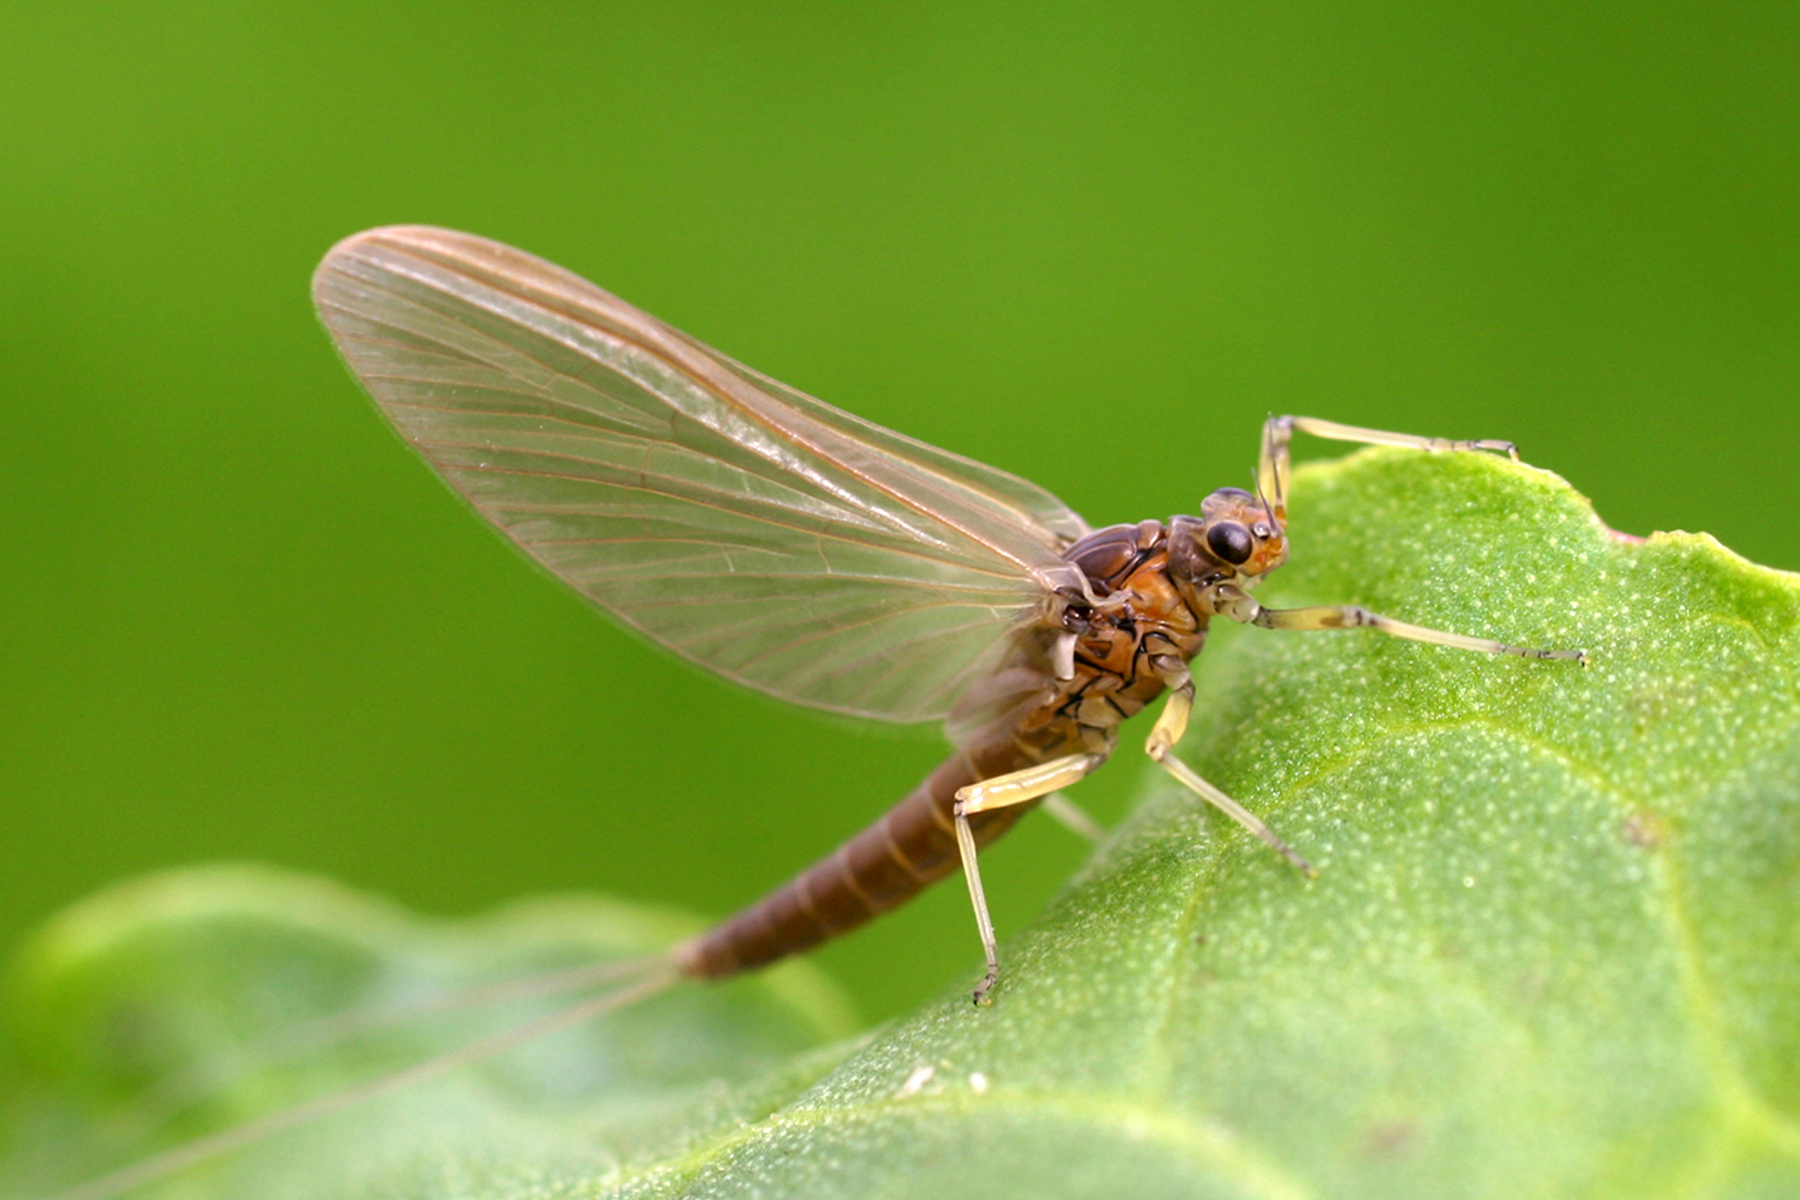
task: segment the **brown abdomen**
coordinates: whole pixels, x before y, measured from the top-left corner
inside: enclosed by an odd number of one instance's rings
[[[960,867],[951,817],[957,789],[1039,761],[1024,754],[1008,728],[997,727],[984,731],[931,773],[913,792],[832,854],[756,903],[674,950],[676,968],[690,978],[717,978],[762,966],[788,955],[803,952],[898,905]],[[977,814],[969,819],[978,845],[988,845],[1034,806],[1036,802]]]

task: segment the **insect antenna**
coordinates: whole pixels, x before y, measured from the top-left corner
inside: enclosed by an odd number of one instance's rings
[[[1275,511],[1263,489],[1262,482],[1259,477],[1255,484],[1255,493],[1267,516],[1272,530],[1280,531],[1285,529],[1284,523],[1276,517]]]
[[[543,1037],[647,1000],[680,980],[681,975],[667,955],[577,968],[475,988],[419,1002],[354,1012],[309,1023],[273,1041],[279,1052],[256,1065],[273,1065],[302,1051],[343,1042],[423,1014],[454,1011],[507,1001],[582,990],[636,975],[643,976],[613,990],[572,1004],[368,1082],[278,1110],[202,1136],[54,1194],[42,1200],[106,1200],[288,1130],[445,1075]],[[168,1110],[168,1115],[198,1098],[197,1073],[188,1075],[186,1099]]]

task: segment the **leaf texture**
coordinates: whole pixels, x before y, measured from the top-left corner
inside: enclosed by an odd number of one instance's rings
[[[1738,560],[1703,534],[1621,541],[1556,477],[1493,458],[1383,452],[1300,473],[1294,493],[1295,560],[1268,584],[1274,603],[1357,601],[1399,617],[1533,645],[1586,647],[1594,666],[1494,659],[1353,632],[1284,635],[1241,629],[1199,659],[1202,703],[1183,753],[1322,867],[1305,882],[1237,826],[1162,786],[1045,913],[1002,947],[1006,970],[991,1009],[967,1003],[978,962],[934,1004],[856,1044],[798,1053],[784,1065],[721,1047],[717,1089],[681,1092],[676,1069],[667,1091],[617,1073],[618,1038],[680,1037],[701,989],[662,997],[559,1050],[306,1129],[169,1184],[164,1196],[743,1199],[1248,1198],[1259,1200],[1789,1197],[1800,1193],[1800,773],[1800,580]],[[298,959],[276,939],[293,906],[269,903],[201,937],[177,909],[115,906],[107,933],[54,929],[15,976],[12,1156],[125,1125],[129,1088],[178,1029],[185,1048],[223,1046],[272,1018],[257,997],[295,997]],[[216,1105],[250,1107],[352,1076],[367,1064],[350,1054],[239,1081]],[[399,962],[445,953],[422,928],[389,943]],[[135,1013],[186,1013],[155,1036],[120,1038]],[[319,944],[357,946],[358,917]]]

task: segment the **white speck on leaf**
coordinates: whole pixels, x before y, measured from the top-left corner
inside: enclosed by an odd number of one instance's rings
[[[927,1064],[922,1064],[914,1069],[902,1084],[898,1093],[898,1097],[907,1097],[917,1094],[935,1073],[935,1068]]]

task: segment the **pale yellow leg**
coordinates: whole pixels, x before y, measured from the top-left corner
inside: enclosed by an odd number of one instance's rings
[[[1193,695],[1192,683],[1171,692],[1146,743],[1147,754],[1177,781],[1223,812],[1277,851],[1290,863],[1309,877],[1316,877],[1317,871],[1294,851],[1261,820],[1173,755],[1172,749],[1185,731],[1192,705]]]
[[[1429,452],[1503,452],[1518,461],[1516,446],[1507,440],[1453,440],[1375,430],[1304,417],[1280,416],[1266,421],[1257,478],[1259,488],[1278,520],[1285,522],[1290,462],[1289,444],[1294,431],[1336,441],[1407,447]],[[1540,650],[1425,628],[1382,616],[1356,606],[1325,606],[1288,610],[1267,610],[1240,593],[1235,605],[1218,610],[1233,619],[1271,629],[1318,630],[1365,627],[1410,640],[1483,652],[1541,659],[1573,660],[1588,666],[1588,656],[1581,650]]]
[[[1232,588],[1220,590],[1218,612],[1234,620],[1272,630],[1309,631],[1367,628],[1403,639],[1488,653],[1546,660],[1574,660],[1585,666],[1589,664],[1588,654],[1581,650],[1550,650],[1516,646],[1489,639],[1467,636],[1415,625],[1372,612],[1359,606],[1317,606],[1285,610],[1265,608],[1245,593]]]
[[[1185,680],[1171,690],[1146,742],[1146,754],[1159,761],[1184,736],[1193,704],[1194,692],[1191,680]]]
[[[1105,839],[1105,829],[1091,814],[1061,792],[1053,792],[1043,798],[1042,810],[1072,832],[1090,842],[1097,844]]]
[[[1099,754],[1074,754],[995,777],[958,790],[953,814],[954,828],[960,856],[986,959],[986,975],[974,992],[975,1003],[984,1004],[998,977],[997,943],[979,872],[976,843],[967,818],[971,814],[1031,802],[1078,781],[1106,760]]]
[[[1103,755],[1080,752],[1004,774],[964,787],[957,792],[957,811],[962,814],[971,814],[1015,805],[1035,800],[1078,781],[1106,760]]]
[[[1265,424],[1263,443],[1257,479],[1265,500],[1272,505],[1278,518],[1284,520],[1290,464],[1289,444],[1293,433],[1299,431],[1324,439],[1354,443],[1397,446],[1431,452],[1491,451],[1507,454],[1517,462],[1519,456],[1513,442],[1493,439],[1455,440],[1390,432],[1345,425],[1308,417],[1281,416],[1270,418]]]

